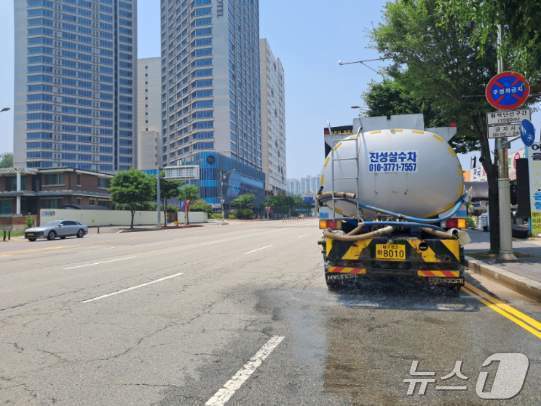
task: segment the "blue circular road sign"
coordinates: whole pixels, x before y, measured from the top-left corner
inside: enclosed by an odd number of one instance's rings
[[[523,121],[522,119],[520,130],[521,138],[524,144],[529,147],[534,144],[535,140],[535,130],[534,126],[530,120],[524,119]]]

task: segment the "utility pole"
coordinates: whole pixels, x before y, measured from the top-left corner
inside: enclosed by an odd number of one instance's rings
[[[497,155],[498,173],[498,191],[500,234],[500,249],[499,256],[501,260],[507,261],[516,259],[513,253],[512,242],[512,224],[511,213],[510,190],[510,184],[508,166],[508,144],[506,139],[502,138],[496,138],[495,142]],[[503,73],[504,67],[502,49],[502,27],[499,23],[497,37],[497,67],[498,73]]]
[[[229,171],[226,171],[220,170],[220,188],[221,194],[220,192],[221,202],[222,220],[222,224],[225,224],[225,190],[224,192],[225,182],[226,178]]]

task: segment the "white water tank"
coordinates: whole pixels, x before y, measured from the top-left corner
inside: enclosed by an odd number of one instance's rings
[[[464,193],[464,185],[462,168],[454,151],[441,136],[421,130],[394,129],[372,131],[356,135],[351,136],[338,143],[325,160],[321,181],[324,193],[333,191],[333,170],[334,172],[334,192],[344,192],[359,193],[360,201],[365,204],[387,210],[421,218],[435,217],[451,209]],[[348,217],[357,215],[355,205],[343,201],[336,204],[337,214]],[[356,151],[357,145],[359,150],[359,166],[357,179],[357,168]],[[327,202],[327,207],[332,208],[332,202]],[[373,214],[365,211],[365,216]]]

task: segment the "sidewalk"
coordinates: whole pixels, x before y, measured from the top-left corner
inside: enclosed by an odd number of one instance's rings
[[[490,248],[489,237],[489,233],[474,231],[468,232],[472,238],[472,242],[465,247],[465,253],[467,258],[470,271],[480,273],[498,281],[508,287],[524,295],[536,300],[541,301],[541,240],[537,239],[523,240],[513,240],[513,246],[514,252],[517,257],[516,261],[504,263],[499,263],[497,258],[487,253]]]

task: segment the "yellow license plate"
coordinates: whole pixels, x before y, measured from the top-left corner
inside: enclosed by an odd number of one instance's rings
[[[406,261],[406,249],[405,245],[401,244],[376,244],[375,258],[377,259],[389,261]]]

